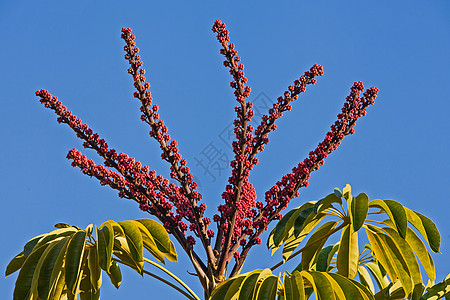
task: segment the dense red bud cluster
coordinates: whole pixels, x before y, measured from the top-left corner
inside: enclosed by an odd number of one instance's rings
[[[84,142],[83,147],[95,150],[104,161],[103,165],[99,165],[76,149],[71,149],[66,157],[72,161],[72,166],[80,168],[84,174],[97,178],[101,185],[108,185],[119,192],[119,197],[135,200],[141,209],[155,215],[169,232],[174,235],[186,251],[193,262],[199,277],[212,271],[216,281],[222,280],[228,263],[233,257],[237,261],[229,276],[237,275],[251,247],[256,244],[261,244],[260,235],[267,229],[270,222],[282,218],[281,212],[291,200],[299,195],[299,189],[307,186],[311,173],[319,168],[330,153],[337,149],[344,137],[354,133],[354,126],[359,117],[364,116],[368,106],[373,104],[378,93],[378,89],[374,87],[368,89],[361,95],[365,86],[360,82],[355,82],[338,117],[323,141],[302,161],[265,193],[265,201],[258,201],[255,190],[249,179],[250,172],[258,162],[256,156],[269,143],[268,134],[277,129],[275,122],[282,117],[283,113],[292,109],[292,102],[298,99],[300,94],[305,92],[307,85],[315,85],[317,76],[324,75],[322,66],[315,64],[291,85],[287,89],[264,115],[256,128],[249,124],[255,114],[252,102],[247,101],[251,91],[244,73],[244,66],[234,44],[230,42],[229,32],[223,22],[217,19],[212,29],[221,45],[220,53],[225,57],[223,65],[228,68],[233,80],[230,84],[238,104],[235,108],[236,118],[233,123],[236,138],[232,143],[234,157],[230,164],[232,171],[222,196],[224,203],[218,206],[218,213],[213,216],[212,221],[217,224],[217,233],[208,228],[212,219],[205,216],[206,204],[200,202],[202,198],[186,160],[180,155],[178,144],[168,133],[168,127],[160,118],[159,107],[154,104],[139,53],[140,49],[136,46],[135,37],[130,28],[123,28],[121,36],[126,43],[124,47],[125,57],[129,64],[128,73],[132,76],[135,89],[133,96],[140,101],[141,120],[150,126],[149,135],[159,143],[162,159],[170,163],[170,177],[176,184],[165,178],[133,158],[109,148],[106,141],[102,139],[46,90],[37,91],[36,94],[44,106],[53,110],[58,115],[57,122],[68,124]],[[208,263],[206,266],[193,250],[198,237],[207,253]],[[216,241],[213,251],[211,239],[215,237]],[[188,229],[193,235],[186,236]]]
[[[148,90],[150,85],[143,76],[146,72],[140,59],[139,50],[135,45],[135,37],[131,32],[131,28],[123,28],[121,36],[127,44],[124,48],[126,53],[125,58],[129,63],[130,67],[127,72],[133,77],[135,90],[134,97],[140,100],[141,104],[140,110],[142,114],[140,119],[147,123],[151,128],[149,135],[159,143],[162,151],[161,158],[167,161],[171,164],[170,172],[170,177],[181,183],[181,188],[180,193],[185,201],[180,201],[176,207],[180,214],[191,222],[191,230],[195,232],[205,243],[211,233],[207,234],[207,228],[208,224],[204,223],[202,218],[204,210],[198,207],[201,196],[196,190],[198,185],[193,181],[193,176],[186,164],[186,160],[182,158],[176,141],[172,140],[168,132],[168,128],[164,123],[164,121],[159,119],[158,106],[152,104],[151,92]]]

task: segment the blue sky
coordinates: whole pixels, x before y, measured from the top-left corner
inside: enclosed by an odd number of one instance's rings
[[[160,107],[161,117],[169,127],[169,132],[179,143],[181,152],[196,177],[208,205],[207,213],[212,217],[231,170],[206,172],[196,161],[202,159],[202,151],[211,144],[230,159],[232,152],[223,133],[233,120],[235,103],[227,70],[223,67],[218,44],[211,30],[214,20],[221,19],[229,26],[231,38],[242,58],[252,91],[250,99],[260,103],[273,101],[297,78],[316,63],[323,65],[325,73],[293,106],[293,110],[282,118],[251,177],[259,197],[312,150],[321,141],[336,117],[354,81],[363,81],[366,87],[375,86],[381,89],[376,103],[356,125],[356,134],[345,139],[339,149],[327,158],[325,165],[311,176],[310,187],[301,189],[300,197],[291,203],[291,208],[326,195],[334,188],[350,183],[356,192],[366,192],[370,198],[393,199],[432,218],[441,231],[442,253],[434,256],[439,281],[450,272],[449,172],[449,135],[450,3],[446,1],[378,1],[375,5],[360,1],[231,2],[219,5],[211,1],[140,1],[128,2],[4,1],[0,2],[1,48],[0,73],[3,108],[0,112],[1,186],[0,190],[2,239],[0,270],[4,271],[8,262],[31,237],[52,230],[53,223],[64,222],[84,227],[90,223],[99,224],[109,219],[124,220],[146,217],[134,203],[118,198],[116,193],[71,167],[65,156],[70,149],[83,147],[67,126],[57,125],[54,114],[42,107],[34,93],[37,89],[46,88],[108,141],[109,145],[138,159],[168,177],[168,166],[161,161],[157,143],[148,137],[148,129],[139,119],[139,106],[132,96],[132,78],[127,74],[120,31],[121,27],[132,27],[143,59],[154,100]],[[124,270],[124,281],[117,292],[104,276],[102,299],[159,298],[178,299],[178,295],[154,280]],[[271,258],[264,246],[254,247],[244,269],[270,267],[280,259],[280,255]],[[180,263],[167,265],[202,294],[200,286],[186,271],[194,271],[180,250]],[[9,299],[13,291],[15,276],[0,281],[0,298]]]

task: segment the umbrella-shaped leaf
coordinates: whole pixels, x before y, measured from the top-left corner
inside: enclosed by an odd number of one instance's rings
[[[343,194],[342,193],[339,188],[335,187],[337,188],[334,188],[334,194],[338,197],[342,197]]]
[[[432,221],[427,217],[417,212],[407,209],[408,220],[422,235],[430,246],[431,249],[435,252],[439,252],[440,242],[440,235],[438,230],[436,226],[433,221]]]
[[[321,249],[328,238],[330,233],[335,227],[339,221],[330,221],[325,223],[316,230],[311,236],[305,246],[305,250],[303,251],[302,256],[301,264],[303,270],[308,270],[313,261],[316,254]]]
[[[101,269],[99,263],[99,258],[98,254],[97,245],[96,246],[89,249],[88,256],[88,268],[90,275],[90,279],[92,287],[94,290],[95,293],[99,290],[102,283],[102,276]]]
[[[369,202],[369,207],[376,207],[381,209],[387,213],[389,217],[395,225],[401,237],[405,239],[407,228],[407,220],[406,209],[399,203],[395,201],[391,200],[383,200],[377,199]]]
[[[153,238],[159,250],[160,251],[165,254],[165,258],[166,257],[172,262],[177,262],[177,255],[173,244],[170,240],[167,232],[164,227],[157,222],[153,220],[149,219],[139,219],[135,220],[145,226]]]
[[[360,193],[357,197],[352,199],[350,213],[353,228],[355,232],[359,230],[362,226],[367,217],[369,200],[368,196],[364,193]]]
[[[26,259],[26,258],[23,252],[21,252],[12,259],[8,265],[5,272],[5,277],[6,277],[15,272],[21,268]]]
[[[51,287],[56,283],[51,281],[53,272],[60,273],[63,265],[56,265],[56,263],[61,254],[61,251],[65,251],[67,246],[70,241],[71,237],[69,236],[62,239],[55,243],[53,247],[48,247],[49,250],[44,259],[39,272],[39,276],[37,286],[38,294],[41,299],[47,299]]]
[[[358,264],[359,257],[358,242],[358,237],[357,232],[353,232],[352,224],[349,224],[343,228],[340,241],[339,248],[337,256],[337,265],[338,273],[348,278],[352,279],[356,276]]]
[[[53,226],[56,228],[68,228],[72,227],[78,230],[80,230],[82,229],[77,226],[64,223],[58,223]]]
[[[16,281],[13,297],[14,300],[19,300],[26,299],[31,287],[33,279],[33,276],[39,261],[42,255],[49,245],[48,243],[47,243],[34,250],[27,258],[22,266]]]
[[[65,270],[65,275],[67,288],[74,293],[75,293],[83,261],[82,260],[84,255],[86,236],[86,231],[79,231],[74,234],[68,246],[66,257]]]
[[[259,300],[275,300],[277,294],[278,278],[274,275],[270,275],[266,277],[265,277],[260,285],[256,295],[256,299]]]
[[[112,284],[118,289],[121,283],[122,279],[122,277],[120,269],[116,261],[112,261],[111,267],[110,268],[108,273],[107,271],[107,275],[108,275],[110,279]]]
[[[108,272],[111,265],[111,263],[114,241],[114,232],[112,227],[110,223],[104,222],[97,230],[97,243],[99,260],[99,264],[102,269]]]
[[[122,228],[123,228],[128,245],[130,251],[131,257],[136,263],[140,267],[140,271],[142,271],[144,262],[143,257],[143,243],[142,236],[139,229],[136,224],[132,221],[124,221],[119,223]]]

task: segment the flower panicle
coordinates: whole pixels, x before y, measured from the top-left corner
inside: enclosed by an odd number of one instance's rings
[[[364,92],[362,97],[359,96],[364,89],[362,82],[355,82],[351,89],[350,95],[346,97],[346,101],[338,115],[338,120],[331,126],[331,130],[327,133],[325,139],[317,146],[315,150],[310,152],[309,156],[292,169],[292,172],[282,177],[265,195],[266,205],[263,210],[267,216],[274,217],[275,213],[287,206],[291,199],[299,195],[299,188],[308,186],[308,180],[312,171],[318,170],[330,153],[337,149],[345,136],[355,133],[354,126],[359,118],[366,115],[366,110],[368,106],[374,104],[376,98],[379,90],[375,87],[371,87]]]
[[[179,210],[184,217],[187,217],[190,222],[196,226],[190,226],[194,232],[205,241],[211,233],[207,234],[207,225],[203,221],[203,212],[200,206],[207,206],[203,203],[199,203],[202,198],[201,194],[196,191],[198,185],[193,179],[194,177],[189,168],[186,161],[179,152],[178,144],[168,133],[168,128],[160,118],[158,105],[153,104],[153,99],[149,90],[150,86],[145,77],[146,71],[143,67],[143,63],[139,54],[140,49],[136,45],[134,35],[131,28],[122,28],[121,38],[126,42],[124,49],[126,53],[124,57],[129,63],[128,73],[133,77],[134,85],[136,90],[133,95],[141,102],[141,120],[149,125],[151,129],[148,134],[158,142],[162,151],[161,158],[170,163],[170,177],[180,183],[182,188],[178,191],[185,201],[178,201],[177,211]]]

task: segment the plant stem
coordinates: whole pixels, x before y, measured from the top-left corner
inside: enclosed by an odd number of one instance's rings
[[[149,263],[158,268],[167,274],[175,280],[185,288],[196,300],[200,300],[200,299],[184,282],[168,270],[160,265],[144,257],[144,261],[148,262]]]
[[[176,290],[182,294],[187,298],[191,300],[201,300],[194,293],[193,296],[190,295],[183,290],[172,283],[150,272],[143,269],[143,273],[144,273],[166,284]],[[115,261],[122,264],[133,268],[132,266],[125,262],[121,260],[115,258],[111,258]]]

